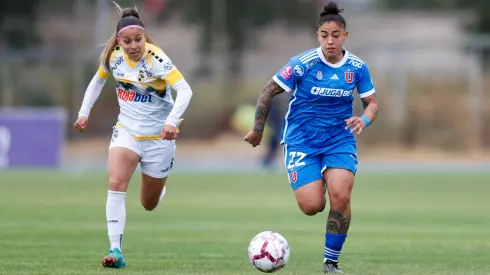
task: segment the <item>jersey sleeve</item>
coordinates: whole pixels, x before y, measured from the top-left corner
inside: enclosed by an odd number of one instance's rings
[[[273,80],[281,87],[286,91],[289,92],[295,89],[296,84],[302,79],[306,72],[305,67],[298,57],[294,57],[277,73],[273,76]]]
[[[159,53],[160,56],[155,56],[154,66],[154,70],[155,76],[161,79],[165,80],[165,82],[172,86],[180,80],[184,78],[182,74],[181,73],[172,62],[170,58],[163,53]]]
[[[89,84],[86,90],[82,104],[82,105],[79,112],[79,117],[82,116],[88,117],[93,106],[97,100],[106,82],[107,78],[103,78],[100,74],[101,67],[99,69]]]
[[[109,76],[110,75],[108,71],[105,67],[105,66],[101,64],[98,69],[97,74],[100,78],[105,79],[107,79]]]
[[[371,78],[369,70],[366,64],[364,64],[359,70],[359,77],[357,81],[357,90],[359,94],[360,98],[363,98],[371,95],[375,93],[375,89]]]

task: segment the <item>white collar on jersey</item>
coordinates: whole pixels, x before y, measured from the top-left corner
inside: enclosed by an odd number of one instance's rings
[[[317,47],[317,52],[321,60],[327,65],[333,68],[339,68],[345,64],[348,58],[348,56],[349,52],[344,48],[341,49],[344,51],[344,56],[342,60],[337,63],[333,64],[327,61],[321,49],[321,47]]]

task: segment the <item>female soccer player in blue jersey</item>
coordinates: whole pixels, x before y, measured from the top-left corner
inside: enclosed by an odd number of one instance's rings
[[[328,273],[343,273],[338,267],[338,259],[347,236],[351,218],[350,198],[358,163],[354,133],[359,134],[376,119],[378,107],[374,88],[367,65],[359,58],[346,50],[343,45],[348,36],[345,19],[339,14],[343,11],[335,2],[330,2],[320,14],[317,33],[320,47],[309,50],[294,57],[268,82],[261,93],[257,103],[254,126],[244,139],[254,147],[260,144],[263,134],[265,122],[274,96],[285,92],[292,92],[287,112],[283,122],[281,143],[283,144],[285,163],[291,185],[299,207],[305,215],[314,215],[324,210],[326,202],[324,187],[328,190],[330,209],[326,227],[323,272]],[[356,88],[364,106],[364,113],[361,117],[353,116],[354,89]]]

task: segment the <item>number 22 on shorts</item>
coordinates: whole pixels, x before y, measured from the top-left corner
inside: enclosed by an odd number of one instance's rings
[[[296,168],[302,166],[306,164],[303,160],[307,155],[307,154],[300,152],[289,152],[289,161],[287,165],[287,168],[288,170]]]

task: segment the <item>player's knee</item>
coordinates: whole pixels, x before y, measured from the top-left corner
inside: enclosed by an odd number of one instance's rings
[[[299,207],[302,212],[306,215],[311,216],[313,216],[320,212],[324,207],[324,202],[318,203],[313,202],[309,201],[310,202],[299,203]]]
[[[336,192],[330,194],[330,204],[336,209],[341,210],[346,209],[350,204],[351,198],[351,194],[347,189],[346,191]]]
[[[126,191],[128,182],[117,177],[109,177],[109,190],[115,191],[124,192]]]
[[[150,211],[154,210],[158,205],[158,201],[154,202],[155,201],[141,201],[142,205],[145,210]]]

